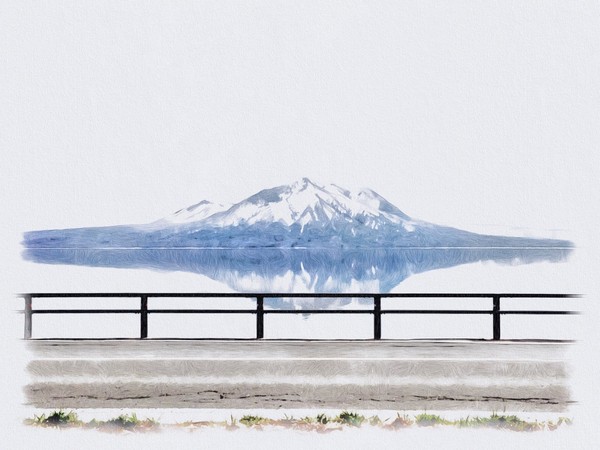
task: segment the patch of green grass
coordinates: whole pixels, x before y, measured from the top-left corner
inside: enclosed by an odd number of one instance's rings
[[[203,421],[195,422],[189,421],[167,426],[196,428],[203,427],[223,427],[228,430],[234,430],[239,428],[238,423],[259,429],[266,425],[322,433],[342,430],[344,426],[359,427],[365,423],[388,430],[398,430],[416,425],[422,427],[442,425],[464,428],[492,428],[515,431],[523,431],[554,430],[561,426],[572,424],[572,420],[565,417],[560,417],[555,421],[533,422],[524,420],[514,415],[492,413],[489,417],[468,417],[450,421],[434,414],[422,413],[412,417],[398,413],[396,418],[390,422],[387,418],[384,422],[377,416],[366,417],[356,412],[342,411],[339,415],[333,418],[321,413],[313,417],[309,416],[297,419],[292,416],[276,420],[254,415],[245,415],[239,420],[231,416],[231,421]],[[154,419],[139,419],[135,413],[123,414],[107,421],[100,421],[93,419],[86,423],[80,420],[75,412],[71,411],[67,412],[61,409],[54,411],[48,415],[43,414],[24,421],[25,424],[44,427],[71,428],[77,427],[111,432],[130,431],[138,432],[158,429],[162,426]]]
[[[499,415],[496,413],[492,413],[491,417],[477,417],[462,419],[454,422],[454,424],[462,428],[467,427],[477,427],[498,428],[519,431],[532,431],[544,429],[544,424],[536,421],[534,422],[529,422],[521,419],[514,415]],[[551,429],[551,421],[547,424]]]
[[[25,421],[26,424],[42,426],[80,426],[83,424],[78,418],[77,414],[72,411],[67,412],[61,409],[60,410],[56,410],[47,416],[43,414],[39,416],[34,416],[34,418]]]
[[[461,428],[468,427],[472,426],[474,421],[475,421],[479,419],[478,417],[472,418],[469,416],[465,417],[467,418],[462,418],[456,421],[455,420],[455,425]]]
[[[444,425],[448,425],[453,423],[445,419],[444,419],[438,415],[423,413],[415,416],[415,423],[419,426],[427,426]]]
[[[140,422],[135,413],[129,414],[122,414],[115,418],[111,419],[106,422],[106,425],[119,427],[124,429],[128,429],[133,428],[140,423]]]
[[[365,420],[365,417],[357,413],[353,412],[343,411],[339,415],[334,421],[351,426],[360,427]]]
[[[92,425],[92,422],[94,422],[93,427],[103,430],[124,431],[138,431],[155,430],[160,427],[160,423],[154,419],[148,418],[143,420],[139,419],[135,413],[131,413],[129,414],[122,414],[117,417],[104,422],[104,421],[93,421],[88,423],[87,425]]]
[[[531,431],[543,429],[544,425],[537,422],[528,422],[521,419],[514,415],[498,415],[494,412],[490,417],[488,421],[488,426],[498,428],[504,428],[513,430],[518,431]]]
[[[263,417],[250,415],[244,415],[239,421],[246,426],[250,427],[252,426],[263,425],[268,423],[271,421],[268,419]]]

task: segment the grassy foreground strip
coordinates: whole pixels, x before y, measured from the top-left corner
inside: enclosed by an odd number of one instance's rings
[[[397,418],[381,420],[377,415],[366,417],[355,412],[344,411],[333,417],[322,414],[313,417],[274,419],[250,415],[245,415],[238,420],[232,416],[229,421],[189,421],[172,424],[161,424],[153,419],[138,419],[135,413],[123,414],[110,420],[100,421],[94,419],[88,422],[81,421],[74,411],[56,410],[47,416],[43,414],[24,421],[26,425],[42,427],[93,429],[111,432],[134,432],[157,431],[164,429],[180,429],[219,428],[230,430],[243,428],[263,429],[267,427],[280,427],[298,430],[321,432],[341,430],[345,427],[360,427],[364,425],[389,430],[396,430],[413,427],[453,426],[460,428],[492,428],[515,431],[530,431],[555,430],[560,426],[573,424],[570,418],[561,417],[556,421],[525,421],[514,415],[501,415],[493,413],[488,417],[468,417],[455,420],[447,420],[437,415],[424,413],[411,417],[397,413]]]

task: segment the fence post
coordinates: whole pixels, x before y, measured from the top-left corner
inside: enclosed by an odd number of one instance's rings
[[[148,297],[146,294],[141,296],[140,319],[140,339],[146,339],[148,335]]]
[[[264,299],[261,295],[256,297],[257,305],[257,311],[256,334],[256,339],[263,339],[264,335]]]
[[[31,339],[32,335],[32,299],[31,295],[25,295],[24,298],[25,302],[24,317],[24,339]]]
[[[492,313],[493,317],[493,340],[501,340],[501,326],[500,303],[500,296],[493,296],[493,309]]]
[[[381,338],[381,296],[375,296],[374,299],[374,340],[380,340]]]

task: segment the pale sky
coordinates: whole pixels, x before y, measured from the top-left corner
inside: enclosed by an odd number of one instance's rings
[[[594,144],[598,142],[598,60],[597,5],[532,2],[275,2],[271,1],[75,2],[8,2],[0,7],[5,24],[0,41],[5,68],[1,90],[5,112],[0,143],[7,150],[2,169],[8,206],[22,230],[149,222],[204,199],[234,203],[264,188],[285,184],[306,176],[321,184],[335,183],[345,187],[371,187],[411,216],[436,223],[475,228],[479,224],[546,229],[558,228],[576,232],[587,207],[579,199],[596,181],[591,169],[597,161]]]

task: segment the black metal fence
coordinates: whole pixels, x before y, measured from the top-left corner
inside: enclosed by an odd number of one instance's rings
[[[348,293],[341,294],[330,293],[121,293],[29,293],[18,295],[25,300],[24,318],[24,339],[32,339],[33,316],[39,314],[140,314],[140,339],[146,339],[148,335],[148,314],[256,314],[256,339],[264,339],[264,316],[268,314],[373,314],[373,339],[380,340],[382,328],[381,319],[383,314],[430,314],[453,315],[491,315],[493,319],[493,340],[501,340],[501,315],[561,315],[578,314],[578,311],[564,310],[501,310],[501,298],[555,299],[560,298],[577,298],[581,295],[570,294],[478,293]],[[264,298],[372,298],[373,309],[264,309]],[[33,298],[140,298],[140,309],[33,309]],[[148,309],[149,298],[250,298],[256,300],[256,309]],[[437,298],[470,299],[476,298],[492,300],[492,309],[382,309],[381,300],[384,298],[400,299],[405,298]]]

